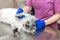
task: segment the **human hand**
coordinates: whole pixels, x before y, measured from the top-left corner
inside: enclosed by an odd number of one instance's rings
[[[23,8],[19,8],[16,13],[15,17],[21,19],[25,17],[24,13],[24,9]]]
[[[35,35],[38,35],[45,30],[45,27],[46,25],[44,20],[41,20],[37,19],[36,22],[36,30]]]

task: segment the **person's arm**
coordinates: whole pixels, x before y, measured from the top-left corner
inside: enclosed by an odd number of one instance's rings
[[[28,13],[31,12],[32,8],[33,7],[27,6],[26,6],[22,9],[24,9],[24,11]]]
[[[59,19],[60,13],[60,0],[55,0],[54,3],[55,15],[54,15],[50,18],[45,21],[46,23],[46,25],[53,23]]]
[[[36,32],[36,36],[40,31],[44,31],[44,30],[46,26],[47,25],[51,24],[55,22],[60,18],[60,14],[58,13],[57,13],[50,18],[46,20],[38,20],[40,19],[36,20],[36,27],[37,31]],[[49,29],[46,31],[50,30],[48,31],[52,33],[55,35],[55,32],[51,32],[51,30]]]
[[[32,9],[32,7],[31,7],[27,5],[28,6],[26,6],[23,8],[18,8],[15,16],[17,17],[20,16],[21,13],[27,13],[31,11]]]
[[[17,19],[21,19],[27,16],[26,15],[25,12],[26,13],[32,12],[31,11],[32,7],[28,6],[23,7],[25,8],[18,8],[18,9],[15,16]],[[23,15],[24,13],[25,15]]]
[[[15,16],[17,17],[15,18],[20,18],[18,19],[23,18],[26,16],[22,14],[31,12],[32,8],[32,0],[27,0],[26,2],[26,6],[23,8],[18,8],[18,9]]]
[[[31,12],[33,5],[32,4],[32,0],[26,0],[26,7],[24,7],[24,10],[27,12]]]
[[[57,21],[60,17],[60,13],[57,13],[50,18],[46,20],[45,21],[46,25],[52,24],[53,23]]]
[[[23,8],[18,8],[17,14],[18,13],[25,12],[29,13],[27,12],[31,12],[33,5],[32,4],[32,0],[26,0],[26,4],[25,2],[26,6]]]

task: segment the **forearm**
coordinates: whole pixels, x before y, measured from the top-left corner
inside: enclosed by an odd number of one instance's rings
[[[31,13],[32,7],[27,6],[23,8],[25,12],[29,13],[30,11]]]
[[[46,20],[45,19],[46,25],[48,25],[55,22],[60,18],[60,14],[58,13],[54,15],[50,18]]]

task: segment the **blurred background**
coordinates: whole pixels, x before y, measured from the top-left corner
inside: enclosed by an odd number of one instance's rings
[[[10,8],[8,7],[12,8],[16,8],[23,7],[25,6],[25,1],[27,0],[0,0],[0,8]]]
[[[0,40],[21,40],[20,37],[21,36],[19,36],[15,38],[11,36],[12,32],[12,31],[9,25],[1,23],[0,24]],[[26,6],[25,5],[26,0],[0,0],[0,9],[5,8],[18,8]],[[59,38],[59,40],[60,40],[60,30],[59,32],[60,28],[60,20],[57,22],[59,26],[58,30]],[[33,10],[32,11],[33,13]]]

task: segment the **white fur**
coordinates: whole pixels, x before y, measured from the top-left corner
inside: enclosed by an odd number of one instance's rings
[[[27,14],[23,13],[25,16],[26,14],[26,17],[22,19],[18,19],[15,17],[17,10],[16,8],[3,8],[5,9],[0,9],[0,22],[2,22],[10,24],[12,27],[12,29],[18,28],[19,32],[21,29],[25,30],[23,26],[24,23],[25,25],[26,21],[30,21],[30,23],[32,19],[33,21],[35,18],[36,17],[29,15],[31,14]]]

